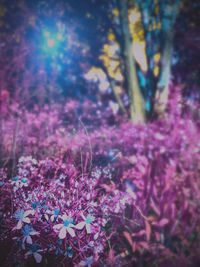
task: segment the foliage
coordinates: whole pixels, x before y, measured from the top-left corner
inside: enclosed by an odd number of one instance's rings
[[[1,251],[8,251],[3,253],[1,261],[7,265],[15,262],[21,266],[33,264],[34,260],[50,266],[50,262],[67,266],[71,265],[112,266],[137,263],[145,264],[150,261],[160,266],[174,263],[179,264],[183,262],[187,265],[198,263],[199,221],[198,217],[200,188],[198,179],[200,170],[199,159],[199,124],[194,122],[197,114],[181,101],[180,87],[172,85],[173,91],[170,98],[168,120],[160,120],[144,125],[133,126],[130,122],[123,122],[122,116],[120,125],[109,125],[109,116],[105,119],[105,108],[100,109],[96,105],[86,101],[83,106],[79,123],[73,121],[78,104],[74,100],[68,101],[63,110],[59,106],[47,107],[40,111],[36,108],[31,112],[18,110],[14,104],[10,108],[9,114],[5,115],[4,142],[4,155],[11,153],[12,149],[12,132],[19,128],[16,134],[17,146],[15,153],[18,163],[15,173],[10,178],[9,163],[4,162],[5,167],[1,172]],[[16,127],[16,113],[20,121],[20,126]],[[98,125],[91,124],[95,119]],[[111,117],[112,110],[108,109]]]
[[[198,57],[200,48],[200,41],[197,36],[198,24],[198,17],[200,5],[199,1],[193,1],[192,4],[188,1],[184,1],[184,5],[182,9],[179,17],[176,24],[175,31],[176,32],[174,46],[175,44],[175,53],[173,59],[174,63],[173,70],[174,80],[179,81],[184,73],[183,92],[187,99],[199,98],[199,82],[200,82],[198,73],[199,65]],[[194,9],[198,11],[194,13]]]
[[[39,1],[29,2],[7,0],[1,2],[0,11],[1,42],[0,47],[0,167],[0,258],[1,266],[93,266],[150,266],[199,266],[200,220],[198,215],[200,210],[200,188],[199,177],[200,137],[198,79],[195,73],[199,63],[195,61],[190,74],[184,62],[197,58],[198,50],[191,51],[187,60],[185,54],[185,46],[179,44],[181,38],[186,39],[181,28],[184,23],[178,20],[174,29],[175,39],[175,55],[179,56],[178,64],[173,67],[173,81],[170,85],[166,115],[152,113],[152,119],[145,124],[133,125],[127,118],[127,111],[130,103],[125,86],[126,78],[124,72],[123,44],[120,32],[119,11],[116,7],[116,1],[100,1],[90,0],[80,1],[80,6],[74,1]],[[141,53],[141,57],[136,58],[140,84],[147,101],[155,87],[150,86],[146,89],[146,84],[151,84],[151,74],[158,81],[162,54],[163,19],[162,13],[168,1],[138,1],[141,14],[131,1],[125,1],[129,4],[128,15],[128,24],[132,40],[131,50],[134,54],[134,44]],[[196,34],[198,17],[192,16],[193,10],[189,2],[185,1],[180,18],[188,14],[193,25],[187,25],[191,35]],[[187,40],[185,45],[191,49],[195,47]],[[43,43],[51,45],[43,49]],[[85,87],[85,79],[89,81]],[[114,96],[118,102],[114,102]]]

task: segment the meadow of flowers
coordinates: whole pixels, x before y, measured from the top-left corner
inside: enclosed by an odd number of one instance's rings
[[[192,106],[181,98],[179,86],[172,86],[172,91],[169,101],[167,116],[143,125],[134,125],[120,115],[113,114],[112,109],[101,104],[88,101],[81,104],[72,99],[61,105],[57,104],[40,108],[36,106],[31,110],[23,109],[13,102],[8,106],[2,106],[1,118],[3,139],[1,143],[2,168],[0,172],[0,221],[1,225],[0,236],[0,258],[1,266],[102,266],[200,266],[200,183],[199,179],[200,169],[200,139],[198,105],[194,102]]]

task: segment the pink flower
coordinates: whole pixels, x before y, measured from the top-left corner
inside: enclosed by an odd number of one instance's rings
[[[71,223],[73,223],[73,222],[72,218],[67,216],[65,213],[61,218],[62,218],[63,222],[62,224],[58,224],[53,227],[55,231],[59,231],[59,237],[60,239],[64,239],[66,236],[67,231],[73,238],[75,235],[75,233],[73,229],[71,229],[75,227],[75,225]]]

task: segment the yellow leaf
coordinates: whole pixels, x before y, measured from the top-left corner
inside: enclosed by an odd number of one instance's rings
[[[158,22],[157,25],[157,29],[161,29],[161,22]]]
[[[115,7],[112,11],[112,12],[117,18],[119,15],[119,10],[116,8]]]
[[[123,258],[124,258],[129,255],[129,251],[127,250],[126,250],[119,255]]]
[[[154,56],[154,60],[157,64],[159,61],[161,56],[160,53],[156,53]]]
[[[7,10],[6,8],[0,5],[0,17],[2,17],[6,14]]]
[[[159,11],[159,5],[156,5],[155,10],[155,14],[158,15]]]
[[[155,66],[153,72],[154,72],[154,76],[157,77],[159,73],[159,66]]]
[[[115,36],[111,31],[108,35],[108,40],[110,41],[114,41],[115,40]]]
[[[119,94],[123,93],[122,92],[122,88],[119,86],[115,86],[115,91]]]
[[[129,9],[129,22],[133,24],[134,24],[141,19],[141,16],[139,12],[135,9],[131,9],[130,11]]]

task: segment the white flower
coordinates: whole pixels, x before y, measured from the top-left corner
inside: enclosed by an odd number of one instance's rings
[[[50,209],[46,210],[46,214],[44,215],[47,221],[49,220],[49,216],[47,215],[50,215],[50,220],[53,222],[56,220],[59,214],[59,209],[55,208],[53,211],[49,210]]]
[[[72,218],[67,216],[66,214],[61,217],[63,221],[63,223],[62,224],[58,224],[53,227],[55,231],[59,231],[59,237],[60,239],[64,239],[66,236],[66,232],[68,232],[73,238],[75,235],[75,233],[73,229],[71,229],[75,227],[75,225],[71,223],[73,223],[73,222]]]
[[[159,133],[156,133],[155,136],[156,139],[160,140],[164,140],[166,138],[164,136]]]
[[[23,186],[27,187],[28,185],[28,179],[26,178],[20,178],[17,176],[13,178],[11,184],[15,186],[14,187],[15,192],[18,188],[22,188]]]
[[[79,223],[75,226],[77,228],[75,229],[82,230],[85,226],[86,228],[86,230],[89,235],[91,232],[91,223],[96,219],[91,215],[89,214],[85,219],[85,217],[82,212],[81,215],[84,220],[85,221],[83,221]]]
[[[27,187],[28,185],[28,179],[27,178],[23,178],[22,177],[20,186],[22,189],[23,186]]]
[[[87,257],[84,262],[83,259],[79,264],[79,266],[86,266],[91,267],[91,265],[93,261],[93,256],[89,257]]]
[[[29,210],[25,211],[21,209],[19,209],[15,212],[14,217],[19,220],[18,221],[16,228],[15,226],[15,229],[21,229],[23,224],[23,222],[28,223],[30,223],[30,218],[26,217],[30,215],[30,214],[34,215],[34,211],[33,210]]]
[[[18,176],[17,176],[13,178],[11,184],[17,187],[19,187],[21,182]]]

